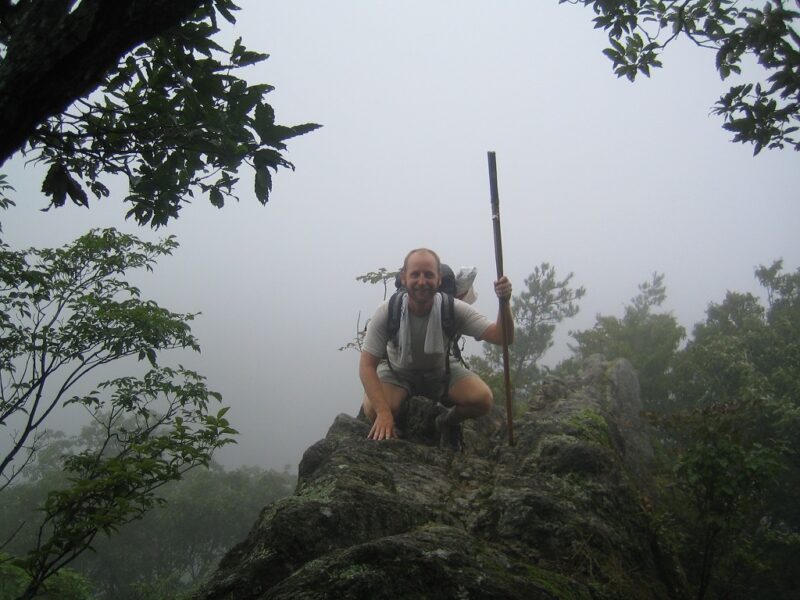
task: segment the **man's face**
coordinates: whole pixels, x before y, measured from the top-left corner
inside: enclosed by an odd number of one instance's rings
[[[431,301],[440,284],[440,279],[436,259],[429,252],[416,252],[409,257],[401,280],[409,292],[409,296],[416,304],[426,304]]]

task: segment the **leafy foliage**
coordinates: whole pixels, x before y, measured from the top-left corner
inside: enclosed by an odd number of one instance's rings
[[[796,574],[784,558],[800,551],[800,516],[793,490],[800,484],[798,453],[800,422],[800,372],[797,368],[797,348],[800,337],[800,272],[783,273],[781,260],[760,268],[755,273],[767,292],[768,305],[765,309],[754,295],[729,292],[721,303],[708,305],[705,322],[695,325],[692,339],[676,358],[671,376],[672,409],[678,411],[659,420],[672,470],[672,485],[664,487],[668,510],[683,533],[682,552],[699,597],[746,597],[756,595],[787,599],[798,583]]]
[[[0,491],[18,490],[14,477],[31,471],[36,453],[63,449],[62,484],[48,489],[34,543],[14,564],[26,572],[21,598],[47,592],[50,577],[94,545],[99,534],[108,535],[162,503],[157,491],[195,466],[209,464],[213,451],[233,439],[225,408],[211,410],[221,397],[207,388],[203,376],[181,366],[172,368],[158,364],[161,351],[174,348],[200,349],[188,326],[194,315],[173,313],[146,299],[123,276],[129,269],[151,269],[156,259],[177,247],[172,237],[153,245],[111,230],[91,232],[65,248],[13,251],[0,241],[0,427],[9,437],[8,451],[0,455]],[[318,128],[317,124],[280,125],[265,98],[273,87],[262,83],[251,85],[239,76],[242,69],[268,58],[245,47],[240,38],[227,48],[214,41],[221,19],[234,25],[237,6],[230,0],[118,0],[85,0],[81,2],[0,2],[0,165],[20,149],[32,161],[44,165],[42,190],[55,208],[70,202],[88,207],[90,195],[107,198],[112,179],[123,177],[128,184],[128,216],[154,227],[165,225],[197,194],[219,207],[233,197],[240,167],[247,164],[254,172],[254,193],[261,204],[268,202],[274,171],[294,166],[283,157],[287,140]],[[44,448],[46,420],[62,405],[82,405],[93,419],[95,438],[81,448]],[[89,394],[84,392],[88,377],[121,360],[136,366],[145,373],[99,382]],[[0,174],[0,209],[12,205],[7,178]]]
[[[92,599],[90,584],[86,579],[71,569],[63,569],[58,574],[51,578],[33,598],[35,600],[88,600]],[[0,600],[15,600],[25,592],[30,582],[30,576],[21,568],[13,564],[11,555],[0,554]]]
[[[377,271],[372,271],[356,277],[356,280],[364,283],[375,284],[381,283],[383,287],[383,298],[385,301],[388,295],[389,281],[394,282],[396,277],[401,272],[398,270],[391,271],[381,266]]]
[[[765,347],[764,343],[768,342],[764,309],[754,295],[728,292],[722,304],[709,304],[706,321],[695,326],[692,340],[676,360],[673,381],[674,409],[690,409],[734,402],[745,392],[749,394],[766,392],[767,382],[763,368],[768,365],[763,364]]]
[[[578,301],[586,294],[583,287],[571,288],[572,272],[559,281],[554,267],[543,261],[524,281],[526,289],[512,297],[511,305],[515,326],[515,342],[509,346],[509,359],[511,382],[516,398],[529,398],[535,385],[541,380],[542,373],[538,362],[553,344],[553,337],[557,324],[576,315],[579,310]],[[502,397],[501,389],[503,369],[502,349],[495,345],[483,343],[483,357],[469,357],[469,364],[483,376],[492,389],[496,397]]]
[[[165,226],[196,193],[205,196],[217,208],[234,196],[238,169],[246,163],[255,172],[254,194],[261,204],[267,203],[272,186],[272,172],[282,168],[295,168],[282,154],[289,139],[312,131],[319,126],[311,123],[287,127],[276,123],[273,108],[264,101],[272,86],[262,83],[251,85],[237,75],[242,68],[264,61],[267,55],[247,49],[239,38],[227,49],[212,39],[219,32],[218,15],[233,24],[236,5],[231,0],[198,3],[198,8],[175,27],[125,53],[96,87],[73,99],[70,106],[38,123],[22,150],[34,160],[48,167],[41,187],[53,207],[63,206],[67,199],[78,205],[88,206],[90,191],[97,199],[109,196],[108,181],[117,174],[125,177],[129,186],[127,216],[154,227]],[[18,3],[8,36],[0,37],[0,47],[19,48],[16,38],[27,36],[25,13],[40,9],[29,3]],[[61,27],[88,27],[89,9],[60,13],[63,7],[53,7],[48,15]],[[7,63],[14,57],[9,54],[0,60]]]
[[[175,596],[186,591],[203,579],[216,564],[225,551],[243,538],[260,511],[266,505],[291,493],[296,479],[292,474],[245,466],[229,472],[212,461],[208,469],[195,469],[180,480],[168,483],[159,491],[164,503],[149,511],[141,520],[122,526],[113,537],[99,536],[93,544],[94,552],[84,553],[71,564],[73,568],[91,581],[95,598],[126,600]],[[36,523],[42,519],[37,508],[47,500],[47,491],[64,487],[66,481],[61,472],[63,453],[84,450],[103,437],[100,427],[92,422],[79,437],[57,440],[48,448],[52,452],[39,454],[33,470],[26,471],[24,480],[8,489],[0,498],[0,539],[5,539],[14,529],[18,532],[9,548],[19,554],[36,545]]]
[[[723,80],[734,74],[740,74],[748,56],[755,58],[766,74],[766,83],[753,82],[735,85],[717,101],[712,111],[724,119],[723,127],[733,133],[733,141],[753,144],[755,155],[765,148],[781,148],[788,146],[800,151],[800,139],[796,134],[800,119],[800,37],[794,27],[800,13],[789,8],[784,0],[766,0],[761,7],[735,0],[694,0],[676,1],[654,0],[559,0],[560,3],[582,4],[593,7],[595,27],[607,31],[610,46],[603,53],[612,61],[615,74],[633,81],[640,74],[650,77],[651,69],[661,67],[660,55],[669,44],[683,36],[698,46],[714,50],[716,69]]]
[[[173,483],[162,493],[166,504],[145,516],[141,522],[127,526],[111,540],[101,540],[97,554],[86,554],[74,567],[89,577],[106,599],[134,598],[132,591],[138,589],[137,595],[142,598],[153,597],[144,593],[147,587],[155,584],[172,589],[173,594],[190,588],[206,578],[226,551],[244,538],[264,507],[292,492],[296,478],[288,474],[251,467],[242,467],[229,472],[214,464],[210,469],[193,470],[183,481]],[[137,548],[152,548],[151,552],[138,556]]]
[[[769,377],[772,387],[772,391],[775,396],[794,399],[794,405],[800,405],[800,337],[800,268],[791,273],[783,273],[783,261],[778,260],[768,267],[762,266],[756,270],[756,276],[767,293],[768,304],[767,317],[771,340],[767,347],[770,357]]]
[[[374,285],[380,283],[383,287],[383,300],[386,300],[388,293],[390,281],[394,282],[395,278],[399,274],[399,270],[391,271],[383,267],[379,267],[376,271],[372,271],[356,277],[357,281]],[[356,325],[356,334],[352,340],[337,350],[341,351],[351,349],[361,351],[369,320],[365,322],[363,328],[361,326],[361,315],[359,312]]]
[[[788,449],[788,441],[776,426],[785,412],[786,406],[754,398],[731,403],[714,405],[674,415],[661,421],[661,425],[670,432],[675,443],[673,471],[676,488],[666,487],[666,493],[672,495],[670,508],[685,536],[681,549],[691,580],[697,588],[697,598],[704,598],[712,589],[715,597],[747,594],[748,579],[764,572],[765,567],[759,560],[758,538],[771,526],[763,518],[769,507],[771,496],[786,468],[784,456]]]
[[[29,249],[25,251],[12,251],[5,245],[0,246],[0,320],[4,333],[0,354],[0,392],[0,426],[8,427],[12,417],[25,415],[25,425],[0,464],[0,473],[9,481],[14,475],[8,471],[13,460],[34,440],[30,439],[52,410],[61,402],[76,383],[94,369],[127,356],[147,358],[154,366],[158,350],[180,347],[199,349],[187,323],[195,316],[175,314],[139,297],[139,290],[120,277],[126,270],[140,268],[152,269],[156,257],[169,254],[177,245],[172,237],[154,245],[109,229],[90,232],[72,244],[59,249]],[[65,380],[56,386],[51,397],[46,387],[57,371],[65,372]]]
[[[13,187],[7,183],[7,178],[4,174],[0,174],[0,210],[6,209],[14,205],[14,202],[9,198],[5,195],[9,191],[13,191]],[[0,228],[0,232],[3,230]]]
[[[757,268],[756,275],[767,293],[768,305],[765,309],[754,295],[729,292],[722,303],[708,305],[706,322],[696,325],[692,340],[677,361],[674,388],[677,406],[686,408],[731,402],[744,396],[760,395],[789,401],[797,406],[800,401],[800,272],[783,273],[782,261],[776,261],[770,266]]]
[[[639,292],[625,308],[625,315],[621,318],[598,315],[593,329],[571,333],[578,344],[573,349],[579,357],[587,357],[598,352],[609,359],[624,358],[630,361],[639,375],[643,403],[649,410],[667,410],[669,400],[669,375],[679,343],[685,336],[685,331],[671,314],[653,312],[654,308],[660,306],[666,298],[666,288],[663,283],[664,275],[654,273],[651,280],[639,285]]]
[[[151,269],[157,257],[170,254],[177,245],[172,238],[152,244],[110,229],[90,232],[64,248],[15,251],[0,246],[0,320],[4,333],[0,350],[0,426],[9,438],[9,450],[1,457],[0,468],[4,488],[26,467],[42,444],[45,421],[61,403],[83,406],[97,425],[98,437],[94,444],[63,459],[70,485],[50,491],[43,507],[44,519],[37,535],[37,544],[19,563],[31,576],[29,596],[50,576],[91,546],[97,533],[112,533],[122,524],[138,518],[160,501],[155,492],[165,483],[178,478],[195,465],[208,465],[213,450],[232,441],[234,431],[225,418],[226,408],[211,413],[211,404],[222,398],[206,388],[203,377],[183,367],[171,368],[157,365],[158,352],[173,348],[199,349],[187,323],[194,315],[173,313],[141,298],[138,290],[122,277],[129,269]],[[142,377],[126,376],[103,382],[89,393],[69,396],[88,375],[110,363],[133,357],[149,363],[150,368]]]

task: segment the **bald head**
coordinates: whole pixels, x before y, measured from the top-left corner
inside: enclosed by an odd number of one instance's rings
[[[434,258],[436,265],[438,275],[441,271],[441,262],[439,257],[437,253],[427,248],[418,248],[410,251],[406,256],[404,260],[403,265],[402,271],[405,272],[407,271],[409,259],[414,255],[424,253],[428,254]]]

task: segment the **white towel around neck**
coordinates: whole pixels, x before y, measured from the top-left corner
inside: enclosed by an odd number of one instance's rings
[[[424,354],[444,354],[444,338],[442,329],[441,312],[442,296],[438,292],[434,298],[434,303],[429,315],[424,345]],[[400,348],[400,368],[408,368],[412,363],[411,330],[408,306],[408,294],[404,294],[402,298],[400,324],[398,334],[398,340]]]

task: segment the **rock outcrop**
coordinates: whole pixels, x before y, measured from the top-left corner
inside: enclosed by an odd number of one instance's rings
[[[375,443],[366,439],[369,427],[363,420],[340,414],[325,438],[307,450],[300,465],[297,493],[266,508],[246,540],[226,554],[215,574],[196,600],[291,599],[421,599],[684,598],[687,593],[676,561],[662,548],[647,507],[647,467],[653,452],[639,413],[641,409],[636,375],[627,361],[606,362],[594,356],[576,378],[548,380],[514,424],[515,446],[508,446],[504,412],[500,408],[464,427],[465,451],[461,453],[435,447],[433,421],[438,409],[425,398],[411,398],[400,420],[406,438]]]

